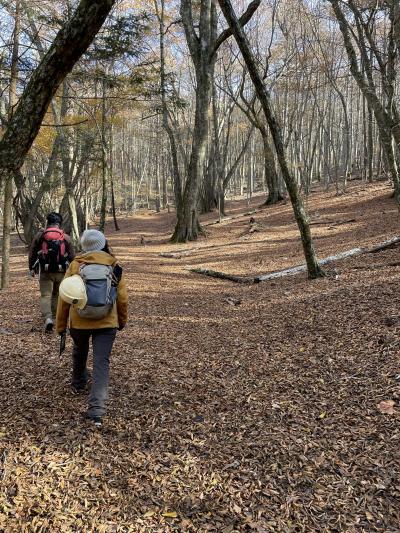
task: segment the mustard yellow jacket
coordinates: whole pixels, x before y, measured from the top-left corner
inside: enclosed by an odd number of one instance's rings
[[[127,321],[127,313],[128,295],[124,276],[123,274],[118,286],[117,299],[112,310],[107,316],[102,319],[91,319],[80,317],[74,307],[63,300],[59,297],[58,302],[56,322],[56,329],[58,333],[65,331],[67,327],[69,317],[69,328],[79,329],[121,328],[125,326]],[[90,264],[94,263],[98,264],[114,266],[117,262],[116,258],[105,252],[101,251],[88,252],[75,257],[66,272],[65,277],[71,276],[75,274],[79,274],[79,269],[82,264]]]

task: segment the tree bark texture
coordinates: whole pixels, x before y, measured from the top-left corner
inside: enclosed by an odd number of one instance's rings
[[[101,128],[102,166],[102,189],[101,202],[100,213],[99,230],[104,232],[106,220],[107,198],[107,153],[106,130],[106,81],[103,77],[102,86],[102,115]]]
[[[261,131],[263,143],[263,150],[265,170],[265,179],[267,187],[268,193],[266,201],[265,200],[264,205],[271,205],[275,204],[284,199],[284,197],[280,189],[279,182],[279,178],[275,166],[275,161],[272,149],[270,145],[267,132],[265,128]]]
[[[200,228],[198,213],[199,192],[206,154],[211,106],[211,100],[214,71],[218,47],[232,34],[229,29],[217,36],[217,19],[216,0],[201,0],[199,17],[198,32],[194,23],[192,0],[181,0],[180,11],[189,50],[195,69],[196,89],[195,116],[189,163],[181,207],[177,209],[177,221],[174,233],[172,237],[172,242],[184,242],[197,239]],[[242,16],[239,23],[246,24],[249,20],[259,5],[260,0],[254,0]]]
[[[200,7],[199,35],[197,35],[193,21],[192,4],[191,0],[181,0],[181,7],[180,12],[190,53],[195,69],[196,83],[195,116],[191,147],[191,151],[181,206],[177,206],[177,221],[174,233],[172,237],[172,242],[185,242],[197,239],[200,229],[198,214],[199,191],[206,154],[206,149],[208,137],[213,72],[215,61],[214,49],[216,38],[217,21],[214,0],[202,0]]]
[[[167,94],[166,67],[165,56],[165,0],[161,0],[160,9],[158,6],[158,0],[154,0],[155,10],[159,24],[160,68],[160,86],[162,110],[162,121],[163,127],[168,136],[171,153],[171,160],[173,180],[173,187],[175,199],[175,204],[178,211],[182,204],[182,181],[179,166],[177,142],[176,135],[172,125],[170,114],[168,107]],[[165,182],[163,179],[163,199],[164,209],[167,202],[167,195],[164,189]]]
[[[9,284],[9,265],[11,242],[12,211],[13,197],[13,182],[11,178],[5,181],[4,194],[3,230],[2,255],[2,263],[1,280],[0,289],[8,288]],[[9,105],[8,114],[9,120],[11,120],[17,100],[18,64],[19,48],[20,18],[20,1],[16,0],[13,39],[9,96]]]
[[[111,124],[110,137],[110,178],[111,196],[111,200],[112,212],[114,224],[115,231],[120,231],[119,225],[118,223],[116,209],[115,194],[114,181],[115,183],[114,176],[114,164],[113,153],[114,145],[113,132],[113,128]]]
[[[69,154],[70,149],[69,142],[69,136],[61,127],[59,134],[61,142],[61,148],[62,172],[65,189],[66,204],[72,240],[75,246],[79,244],[79,230],[76,203],[74,193],[74,189],[72,181],[72,171]],[[62,124],[68,112],[68,85],[64,81],[63,86],[63,97],[59,115],[54,107],[54,115],[58,124]]]

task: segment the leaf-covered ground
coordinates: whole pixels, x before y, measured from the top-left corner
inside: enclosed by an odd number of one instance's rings
[[[69,387],[70,357],[58,358],[58,338],[42,334],[39,314],[37,281],[27,280],[25,248],[15,244],[11,289],[1,292],[0,321],[1,385],[0,396],[0,530],[8,532],[253,532],[396,532],[400,530],[399,430],[400,345],[399,247],[329,265],[327,278],[309,282],[303,274],[261,284],[244,286],[191,274],[187,267],[201,266],[236,274],[264,273],[302,263],[301,247],[289,205],[278,205],[254,214],[258,230],[250,233],[249,215],[207,227],[207,237],[187,245],[169,245],[167,239],[174,215],[149,213],[121,220],[122,231],[115,235],[110,224],[107,233],[128,277],[130,292],[130,324],[118,337],[113,353],[109,410],[103,429],[95,431],[80,419],[85,407],[85,395],[73,395]],[[358,246],[376,244],[399,233],[399,216],[387,185],[357,185],[340,198],[331,193],[311,194],[308,204],[313,230],[320,258]],[[250,210],[245,202],[227,204],[231,215]],[[159,253],[191,249],[181,259],[161,257]],[[254,198],[250,207],[256,207],[262,198]]]

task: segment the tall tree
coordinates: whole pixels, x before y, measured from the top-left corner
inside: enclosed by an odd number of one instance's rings
[[[382,3],[382,8],[388,11],[389,27],[386,50],[382,52],[379,48],[373,34],[371,23],[374,19],[378,5],[366,6],[365,10],[360,9],[353,0],[349,0],[347,5],[349,12],[347,16],[338,0],[329,0],[340,28],[350,65],[350,70],[364,96],[374,113],[378,126],[381,141],[394,185],[396,202],[400,205],[400,174],[398,166],[398,148],[400,144],[400,118],[395,99],[395,85],[396,73],[395,64],[397,52],[396,37],[398,18],[398,11],[395,7],[399,0]],[[377,65],[381,78],[381,84],[385,95],[386,105],[382,102],[374,76]],[[354,42],[355,41],[361,57],[359,62]],[[362,12],[367,11],[366,19]]]
[[[195,115],[187,177],[183,193],[182,204],[177,210],[177,221],[172,241],[181,242],[197,239],[200,228],[198,217],[198,208],[200,184],[205,160],[208,137],[211,97],[215,63],[218,49],[221,45],[231,34],[229,29],[217,35],[217,21],[216,0],[200,0],[198,21],[195,21],[193,0],[181,0],[180,13],[190,54],[195,70],[196,83],[195,106]],[[259,1],[253,1],[240,19],[243,25],[248,22],[259,5]]]
[[[270,97],[258,68],[256,60],[242,26],[233,9],[230,0],[217,0],[239,47],[253,83],[258,98],[265,114],[266,120],[269,126],[274,143],[283,178],[285,182],[291,201],[294,213],[300,232],[305,257],[308,269],[308,274],[311,279],[323,276],[324,274],[318,263],[312,239],[307,216],[297,183],[290,171],[287,161],[284,147],[281,128],[271,104]]]
[[[57,89],[65,77],[72,69],[75,64],[90,45],[117,0],[81,0],[70,20],[61,28],[45,56],[33,73],[19,101],[17,108],[8,124],[0,144],[0,183],[6,179],[12,179],[13,175],[19,172],[26,156],[40,128],[44,116]]]
[[[12,218],[13,183],[11,179],[6,181],[4,191],[3,235],[2,252],[2,264],[1,281],[0,288],[7,288],[9,285],[9,264]],[[9,99],[8,119],[11,120],[14,112],[14,108],[17,103],[18,62],[19,52],[19,39],[21,20],[20,16],[21,12],[20,0],[16,0],[15,5],[14,28],[13,35],[10,82]]]
[[[0,144],[0,185],[4,180],[6,189],[10,187],[10,183],[14,176],[19,174],[25,158],[40,128],[43,118],[52,99],[59,85],[91,43],[117,0],[81,0],[73,16],[60,30],[54,40],[49,50],[32,75],[10,119]],[[9,269],[7,256],[3,266],[2,278],[7,282]]]
[[[183,193],[183,200],[181,205],[177,207],[177,222],[172,240],[176,242],[183,242],[196,239],[200,228],[198,217],[198,202],[200,182],[205,159],[208,136],[212,81],[215,62],[214,46],[216,41],[217,20],[214,0],[201,0],[198,24],[195,23],[192,0],[181,0],[180,12],[188,46],[195,71],[196,80],[195,115],[187,177]],[[198,25],[198,33],[195,29]]]
[[[165,39],[167,31],[165,25],[165,0],[160,0],[160,6],[158,0],[154,0],[154,4],[156,15],[159,25],[160,68],[160,89],[161,97],[162,119],[163,127],[167,134],[169,140],[171,156],[171,161],[173,180],[173,187],[177,212],[182,209],[182,180],[179,166],[178,151],[178,140],[174,130],[174,122],[172,118],[168,100],[167,85],[166,57],[165,50]]]

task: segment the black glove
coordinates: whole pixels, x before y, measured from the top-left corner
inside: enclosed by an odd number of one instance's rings
[[[60,347],[59,352],[60,358],[65,350],[66,344],[66,331],[62,331],[64,332],[59,333],[60,337]]]

